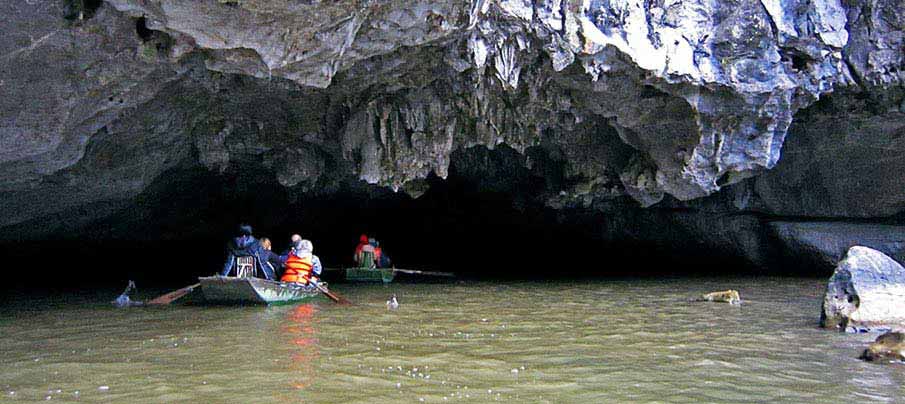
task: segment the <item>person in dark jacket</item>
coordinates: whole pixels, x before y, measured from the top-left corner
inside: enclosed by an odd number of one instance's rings
[[[265,263],[270,266],[274,274],[274,279],[279,277],[278,273],[282,271],[282,265],[283,263],[279,255],[278,255],[272,251],[272,245],[271,241],[267,238],[261,238],[260,241],[262,247],[261,256]]]
[[[233,269],[235,265],[237,257],[248,256],[255,257],[255,262],[259,271],[269,280],[275,280],[274,274],[270,267],[266,264],[262,253],[263,249],[260,243],[252,234],[252,226],[244,224],[239,227],[240,235],[232,240],[227,244],[228,256],[221,275],[228,276]]]

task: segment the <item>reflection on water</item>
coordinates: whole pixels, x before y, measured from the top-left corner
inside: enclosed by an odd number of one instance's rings
[[[318,307],[313,304],[304,304],[292,308],[287,314],[285,323],[281,328],[282,333],[295,352],[290,355],[289,371],[299,379],[289,384],[296,389],[303,389],[308,386],[315,377],[315,365],[319,354],[314,325],[312,323]]]
[[[904,394],[905,366],[884,366],[857,361],[858,352],[876,335],[847,335],[816,329],[824,280],[762,278],[754,279],[694,279],[540,283],[335,286],[358,305],[341,307],[327,302],[281,307],[175,307],[115,309],[105,303],[119,291],[93,296],[17,297],[4,306],[0,318],[0,402],[57,400],[95,402],[440,402],[460,401],[575,402],[623,402],[656,401],[691,402],[793,402],[900,401]],[[725,304],[688,302],[696,294],[730,288],[739,289],[745,302],[739,308]],[[387,310],[385,300],[395,292],[399,297],[399,310]]]

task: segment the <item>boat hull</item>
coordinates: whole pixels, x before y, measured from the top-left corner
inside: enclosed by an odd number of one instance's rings
[[[247,278],[227,277],[219,276],[199,277],[203,298],[206,303],[221,304],[233,304],[244,305],[253,304],[274,305],[299,303],[323,298],[322,293],[315,288],[308,288],[300,285],[273,281],[257,278]]]
[[[360,268],[345,268],[345,274],[346,280],[352,282],[379,282],[388,283],[392,282],[395,277],[395,271],[391,268],[376,268],[372,269]]]

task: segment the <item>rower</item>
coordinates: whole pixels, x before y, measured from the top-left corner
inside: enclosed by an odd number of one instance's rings
[[[362,235],[360,243],[353,258],[355,263],[360,267],[365,268],[372,268],[377,266],[374,261],[375,253],[374,247],[371,243],[375,239],[368,239],[366,235]]]

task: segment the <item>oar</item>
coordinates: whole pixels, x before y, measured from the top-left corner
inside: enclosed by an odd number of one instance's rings
[[[164,305],[169,304],[193,291],[196,287],[200,286],[200,282],[192,285],[182,288],[166,294],[162,295],[147,302],[147,304],[152,305]]]
[[[324,286],[319,283],[313,283],[317,288],[329,298],[334,301],[341,304],[351,304],[352,302],[345,298],[327,290]]]
[[[434,276],[451,277],[455,277],[454,273],[446,272],[435,272],[427,271],[413,270],[403,269],[391,268],[395,272],[399,272],[411,274],[423,275]]]

